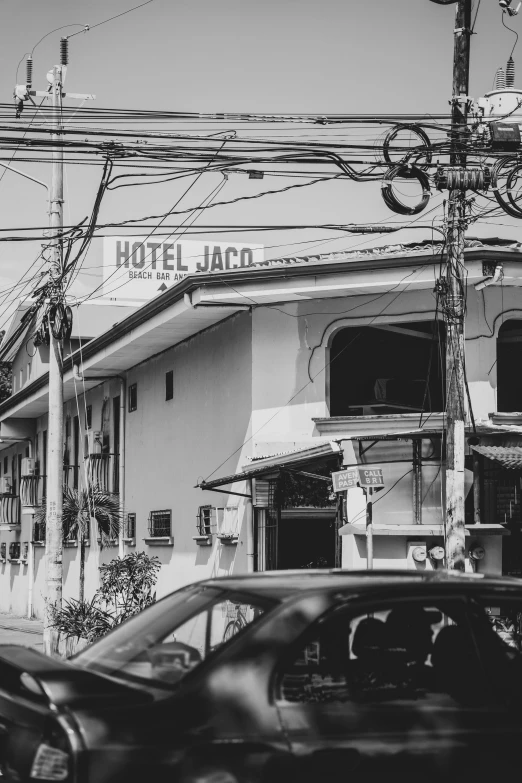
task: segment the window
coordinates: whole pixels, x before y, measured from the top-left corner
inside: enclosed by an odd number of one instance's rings
[[[156,511],[151,511],[149,519],[149,533],[151,537],[171,537],[171,510],[158,510]]]
[[[283,667],[279,681],[277,699],[282,703],[309,703],[356,702],[386,704],[421,700],[428,706],[432,703],[445,710],[455,704],[469,705],[481,703],[485,690],[475,687],[481,676],[481,667],[467,621],[464,602],[446,600],[440,605],[424,605],[417,601],[400,601],[352,615],[343,608],[324,621],[301,647],[298,654]]]
[[[129,623],[121,625],[112,633],[80,653],[76,661],[79,666],[124,680],[142,682],[168,690],[236,633],[257,620],[277,603],[273,600],[257,597],[253,599],[234,592],[207,586],[192,586],[178,591],[135,618]]]
[[[388,324],[340,329],[333,337],[330,349],[329,382],[329,399],[330,416],[397,414],[412,412],[444,411],[444,375],[445,333],[443,324],[433,321]]]
[[[129,539],[134,539],[136,535],[136,513],[128,513],[127,516],[125,535]]]
[[[496,366],[497,380],[497,411],[502,412],[511,412],[520,410],[520,396],[522,392],[522,381],[517,373],[513,373],[513,367],[519,366],[522,356],[522,320],[511,319],[504,322],[500,327],[497,340],[497,362]]]
[[[92,405],[88,405],[86,408],[85,424],[85,428],[87,429],[91,429],[92,425]]]
[[[212,532],[211,528],[215,510],[211,505],[199,506],[199,509],[197,519],[197,524],[198,534],[201,536],[210,536]]]
[[[171,370],[165,373],[165,397],[166,401],[173,399],[173,390],[174,392],[173,383],[173,371]]]
[[[5,542],[0,543],[0,561],[1,559],[4,563],[6,559],[6,552],[7,546]]]
[[[21,546],[20,542],[11,542],[9,546],[9,560],[20,560]]]
[[[128,391],[128,408],[129,412],[137,411],[137,384],[135,383],[129,386]]]

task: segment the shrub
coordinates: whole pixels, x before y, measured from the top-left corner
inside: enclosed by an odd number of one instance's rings
[[[113,628],[155,602],[157,596],[153,591],[161,565],[158,557],[150,557],[144,552],[130,553],[123,558],[115,558],[109,563],[100,567],[101,584],[91,601],[72,599],[64,602],[62,608],[54,613],[53,626],[66,638],[84,639],[91,642],[102,637]]]

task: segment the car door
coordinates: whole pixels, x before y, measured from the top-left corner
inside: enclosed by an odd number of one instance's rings
[[[442,595],[433,597],[405,597],[341,606],[323,617],[280,663],[275,679],[274,695],[282,725],[296,757],[301,760],[302,779],[342,780],[349,774],[350,781],[381,781],[383,777],[406,781],[422,776],[423,780],[466,780],[473,769],[477,780],[488,760],[487,743],[492,726],[490,692],[477,686],[485,678],[471,627],[467,602],[463,597]]]
[[[522,768],[522,598],[519,590],[513,590],[511,596],[507,590],[491,590],[475,591],[470,598],[472,628],[484,672],[484,680],[476,687],[487,688],[492,696],[491,712],[492,728],[488,745],[497,758],[497,773],[505,777],[514,774],[519,775]]]

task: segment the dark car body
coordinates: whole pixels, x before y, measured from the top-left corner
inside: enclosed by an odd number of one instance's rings
[[[279,572],[209,580],[170,595],[69,661],[58,661],[26,648],[0,645],[0,769],[6,781],[59,780],[93,783],[120,783],[131,780],[179,783],[284,783],[294,781],[444,780],[490,780],[492,776],[519,774],[522,768],[522,658],[516,633],[522,619],[522,582],[514,579],[466,577],[439,572]],[[167,633],[173,605],[187,614],[182,627],[206,617],[204,649]],[[212,643],[210,617],[217,606],[223,617],[219,632],[225,640]],[[248,622],[239,616],[243,606],[255,607]],[[220,611],[223,606],[236,607],[231,619]],[[228,639],[230,622],[238,632]]]

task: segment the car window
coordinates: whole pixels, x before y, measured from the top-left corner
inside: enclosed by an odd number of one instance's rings
[[[204,587],[185,593],[181,605],[169,606],[169,601],[161,601],[76,657],[74,662],[86,668],[121,679],[145,683],[162,688],[170,688],[201,663],[206,657],[231,639],[240,631],[254,622],[276,603],[272,600],[254,599],[224,590]]]
[[[505,598],[486,595],[471,601],[473,630],[480,653],[488,683],[493,687],[496,698],[508,703],[519,705],[522,701],[522,600],[514,598]]]
[[[316,631],[284,662],[277,680],[277,700],[281,703],[303,702],[318,703],[345,701],[380,702],[422,700],[446,702],[473,703],[476,699],[475,684],[480,676],[480,664],[463,601],[454,600],[441,603],[424,603],[416,601],[403,601],[373,607],[356,614],[346,609],[338,610],[315,627]]]

